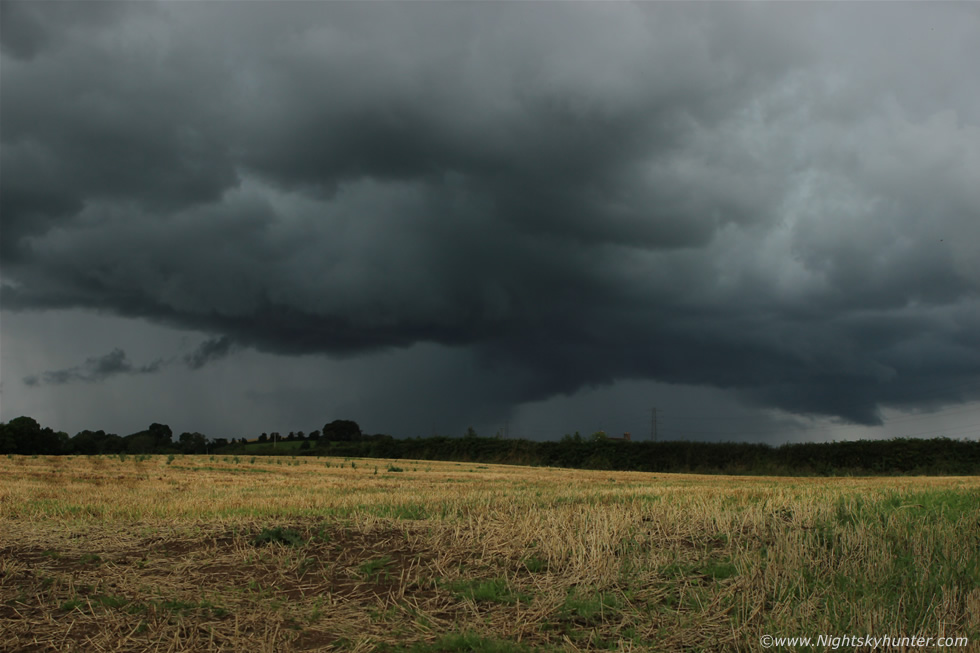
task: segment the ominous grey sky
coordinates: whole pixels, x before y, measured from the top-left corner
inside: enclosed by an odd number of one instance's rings
[[[2,420],[26,414],[70,434],[87,427],[129,433],[157,421],[219,437],[316,428],[335,418],[356,419],[367,431],[411,435],[509,428],[511,435],[552,438],[573,430],[650,433],[650,407],[658,407],[661,437],[772,441],[905,435],[975,436],[980,429],[980,9],[975,3],[315,3],[311,2],[81,3],[3,1],[0,106],[0,252],[2,259]]]

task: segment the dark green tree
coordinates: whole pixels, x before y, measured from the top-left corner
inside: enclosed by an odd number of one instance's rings
[[[50,428],[42,428],[33,418],[22,416],[14,419],[2,426],[0,433],[0,453],[11,453],[25,455],[54,455],[64,453],[62,446],[63,440],[67,442],[67,435],[62,438]]]
[[[181,453],[186,454],[202,454],[207,453],[207,438],[202,434],[196,432],[192,433],[188,432],[184,432],[179,437],[178,443]]]
[[[360,440],[362,435],[360,427],[356,422],[349,420],[335,420],[323,426],[322,433],[322,437],[328,441],[343,442]]]
[[[166,448],[171,446],[173,442],[173,434],[171,429],[168,425],[156,423],[152,423],[147,430],[147,433],[152,436],[157,447],[162,448]]]

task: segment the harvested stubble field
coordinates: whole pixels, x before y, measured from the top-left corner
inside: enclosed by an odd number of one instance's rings
[[[265,651],[759,650],[759,636],[876,635],[965,636],[980,642],[980,478],[811,479],[642,474],[426,462],[302,458],[142,457],[15,457],[0,458],[0,649],[7,651],[169,651],[198,650]]]

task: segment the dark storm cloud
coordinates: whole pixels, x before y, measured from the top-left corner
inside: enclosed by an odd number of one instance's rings
[[[0,5],[0,49],[6,55],[19,60],[30,60],[46,51],[60,47],[71,30],[86,31],[91,29],[113,27],[118,18],[134,8],[118,2],[93,2],[85,6],[67,2],[38,3],[30,2],[5,2]]]
[[[980,59],[980,21],[974,7],[700,4],[197,3],[129,6],[110,2],[84,18],[68,3],[3,3],[2,245],[5,307],[104,310],[221,335],[184,360],[191,368],[240,346],[291,354],[322,352],[342,356],[429,342],[463,351],[474,379],[459,400],[503,407],[628,378],[729,389],[760,405],[875,424],[881,406],[939,405],[978,396],[964,391],[980,370],[980,244],[980,94],[970,63]]]
[[[117,375],[152,374],[162,371],[175,363],[181,363],[191,370],[197,370],[227,357],[235,351],[236,343],[226,335],[205,340],[192,351],[179,359],[175,357],[159,358],[148,364],[140,366],[134,366],[123,349],[117,347],[105,355],[87,358],[83,364],[67,368],[29,375],[22,380],[27,386],[50,385],[61,385],[78,382],[92,383],[105,381]]]
[[[226,357],[233,351],[235,344],[228,336],[222,336],[221,337],[210,339],[204,342],[193,352],[184,357],[184,361],[189,368],[195,370],[199,369],[210,363],[220,360]]]
[[[133,365],[129,360],[124,350],[117,348],[102,356],[87,358],[83,365],[59,370],[48,371],[38,375],[32,375],[24,378],[24,383],[30,386],[42,384],[60,385],[76,382],[82,382],[91,383],[104,381],[112,377],[120,375],[151,374],[160,371],[167,363],[160,359],[139,367]]]
[[[167,52],[166,19],[151,6],[99,1],[82,4],[70,2],[4,2],[2,163],[4,174],[0,211],[4,215],[1,253],[6,261],[17,261],[29,246],[28,240],[73,221],[89,202],[104,200],[124,206],[132,202],[161,213],[185,205],[219,199],[223,190],[238,182],[219,135],[225,109],[213,106],[214,92],[193,85],[207,82],[192,74],[207,67],[206,60],[195,64],[190,52],[178,57]]]

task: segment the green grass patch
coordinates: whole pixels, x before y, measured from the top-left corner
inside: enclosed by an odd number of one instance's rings
[[[127,599],[122,597],[107,595],[97,595],[91,598],[93,601],[106,608],[113,609],[118,609],[124,607],[131,602]]]
[[[523,564],[529,573],[540,573],[548,570],[548,564],[546,560],[536,556],[529,556],[523,560]]]
[[[160,601],[152,601],[145,604],[132,604],[129,611],[134,614],[145,613],[151,609],[157,612],[168,612],[183,616],[195,613],[203,613],[210,616],[221,617],[228,615],[227,610],[208,601],[187,601],[176,599]]]
[[[618,616],[623,606],[623,602],[619,596],[610,592],[580,593],[573,590],[568,595],[559,613],[559,617],[563,620],[569,620],[590,625],[596,624]]]
[[[529,603],[532,597],[516,592],[505,578],[496,578],[487,580],[462,580],[451,583],[450,588],[457,596],[477,602],[505,604],[513,604],[519,602]]]
[[[401,504],[394,504],[380,505],[369,509],[380,517],[391,518],[403,520],[423,520],[430,517],[430,512],[428,508],[425,504],[417,503],[403,503]]]
[[[418,643],[409,648],[395,649],[412,653],[523,653],[533,650],[518,643],[496,638],[486,637],[474,632],[464,632],[444,635],[431,643]]]
[[[386,555],[380,558],[364,562],[358,567],[361,577],[365,580],[378,582],[382,579],[386,580],[390,578],[389,566],[394,563],[391,556]]]
[[[257,546],[276,543],[289,546],[301,546],[307,543],[300,533],[294,529],[279,527],[274,528],[265,528],[252,539],[252,544]]]
[[[704,575],[708,576],[714,580],[724,580],[738,575],[738,571],[735,565],[726,560],[710,562],[702,568]]]

